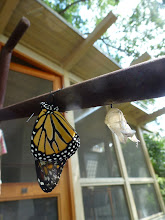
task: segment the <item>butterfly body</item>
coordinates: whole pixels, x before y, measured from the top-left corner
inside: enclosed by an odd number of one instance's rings
[[[35,162],[38,179],[40,186],[44,192],[50,192],[57,184],[59,180],[63,167],[68,159],[74,154],[80,145],[80,140],[78,135],[76,132],[64,117],[58,110],[58,108],[45,102],[41,102],[41,111],[34,125],[34,126],[31,138],[31,152],[35,158]]]

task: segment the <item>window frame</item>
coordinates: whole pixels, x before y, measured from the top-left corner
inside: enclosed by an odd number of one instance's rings
[[[153,184],[156,194],[160,207],[161,211],[153,215],[144,218],[141,220],[147,220],[155,218],[161,216],[165,213],[165,208],[163,200],[160,191],[159,185],[156,179],[155,173],[149,157],[148,151],[143,137],[142,131],[140,126],[136,126],[137,134],[140,141],[141,142],[142,152],[144,154],[144,158],[151,177],[139,177],[133,178],[128,176],[127,169],[125,161],[120,142],[118,138],[115,134],[112,133],[112,137],[114,144],[117,160],[119,165],[119,169],[121,173],[121,177],[119,178],[81,178],[80,175],[80,171],[78,155],[77,152],[73,161],[72,159],[72,167],[77,167],[77,168],[74,175],[78,177],[79,182],[77,178],[73,183],[76,188],[76,192],[73,193],[77,194],[75,193],[79,191],[79,196],[80,196],[79,200],[81,200],[81,208],[79,205],[79,207],[75,204],[76,213],[82,213],[81,220],[85,220],[84,214],[84,210],[82,192],[82,187],[93,186],[110,186],[119,185],[123,186],[126,197],[127,202],[131,220],[134,220],[139,219],[134,198],[133,196],[133,192],[131,188],[131,185],[136,184],[146,184],[150,183]],[[69,85],[72,83],[78,83],[83,81],[84,80],[76,76],[75,78],[73,74],[69,74]],[[68,114],[70,114],[67,119],[70,119],[74,126],[74,119],[73,112]],[[75,177],[73,175],[73,181]]]

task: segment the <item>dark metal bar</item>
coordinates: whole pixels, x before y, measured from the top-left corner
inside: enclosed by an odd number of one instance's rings
[[[55,105],[58,106],[61,112],[83,108],[87,108],[91,107],[107,105],[115,103],[131,102],[132,101],[141,100],[160,97],[165,96],[165,57],[158,59],[133,66],[100,76],[66,88],[52,93],[54,95]],[[0,111],[0,120],[8,120],[17,118],[28,117],[33,113],[38,114],[40,110],[40,101],[48,101],[50,98],[50,93],[34,98],[5,108]]]
[[[9,68],[12,54],[12,51],[26,30],[30,25],[30,23],[28,19],[24,17],[22,17],[22,18],[16,27],[5,45],[2,49],[0,56],[0,108],[4,107],[3,106],[5,96],[7,79],[8,77]]]
[[[2,48],[2,50],[0,56],[0,108],[4,107],[3,106],[5,96],[6,88],[7,81],[9,68],[10,64],[11,57],[12,53],[7,51],[5,48]]]

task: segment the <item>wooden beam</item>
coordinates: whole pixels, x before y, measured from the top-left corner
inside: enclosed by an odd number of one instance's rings
[[[82,41],[83,42],[76,47],[69,56],[65,58],[63,62],[63,66],[66,70],[70,70],[84,55],[90,47],[91,46],[92,46],[95,41],[102,36],[107,29],[116,21],[117,18],[111,11],[97,26],[92,33],[89,34],[87,38]]]
[[[73,85],[64,89],[53,92],[54,96],[54,105],[59,107],[61,112],[72,110],[87,108],[112,104],[115,103],[121,103],[147,99],[160,97],[165,96],[165,57],[163,57],[153,61],[149,61],[144,63],[129,67],[129,68],[119,70],[88,80],[78,84]],[[0,120],[6,120],[18,118],[29,117],[33,113],[38,114],[40,110],[40,102],[50,100],[50,93],[45,94],[8,107],[4,108],[0,110]]]
[[[17,6],[20,0],[5,0],[5,2],[2,9],[1,8],[0,15],[0,34],[2,34],[6,26],[7,25],[10,18],[13,12]]]
[[[157,111],[151,114],[147,115],[144,116],[138,119],[139,123],[139,125],[143,125],[156,119],[157,117],[162,115],[165,114],[165,107],[161,109],[160,109]]]
[[[25,32],[30,25],[30,23],[28,19],[24,17],[22,17],[22,18],[15,28],[8,40],[4,47],[3,47],[1,52],[0,55],[0,108],[2,108],[4,101],[6,90],[8,76],[9,68],[11,60],[12,52],[14,48]]]
[[[151,57],[146,51],[145,53],[140,56],[140,57],[135,60],[132,61],[130,65],[133,65],[147,61],[151,59]]]

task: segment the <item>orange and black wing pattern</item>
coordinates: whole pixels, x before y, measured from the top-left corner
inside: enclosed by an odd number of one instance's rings
[[[76,151],[80,146],[80,141],[79,136],[62,114],[58,111],[58,107],[55,107],[45,102],[41,102],[41,111],[34,125],[31,138],[31,151],[34,157],[35,157],[36,169],[38,177],[38,181],[41,187],[42,183],[46,184],[41,177],[46,174],[45,171],[47,167],[51,168],[50,163],[52,167],[53,172],[57,173],[57,175],[61,174],[63,167],[66,162]],[[47,169],[49,178],[50,176],[52,181],[57,182],[48,172],[52,173],[51,169]],[[45,192],[49,192],[46,189]]]
[[[60,164],[60,165],[54,162],[40,161],[36,159],[35,162],[37,177],[38,182],[42,190],[47,193],[51,192],[56,186],[57,185],[60,178],[61,173],[65,164],[65,162]]]

